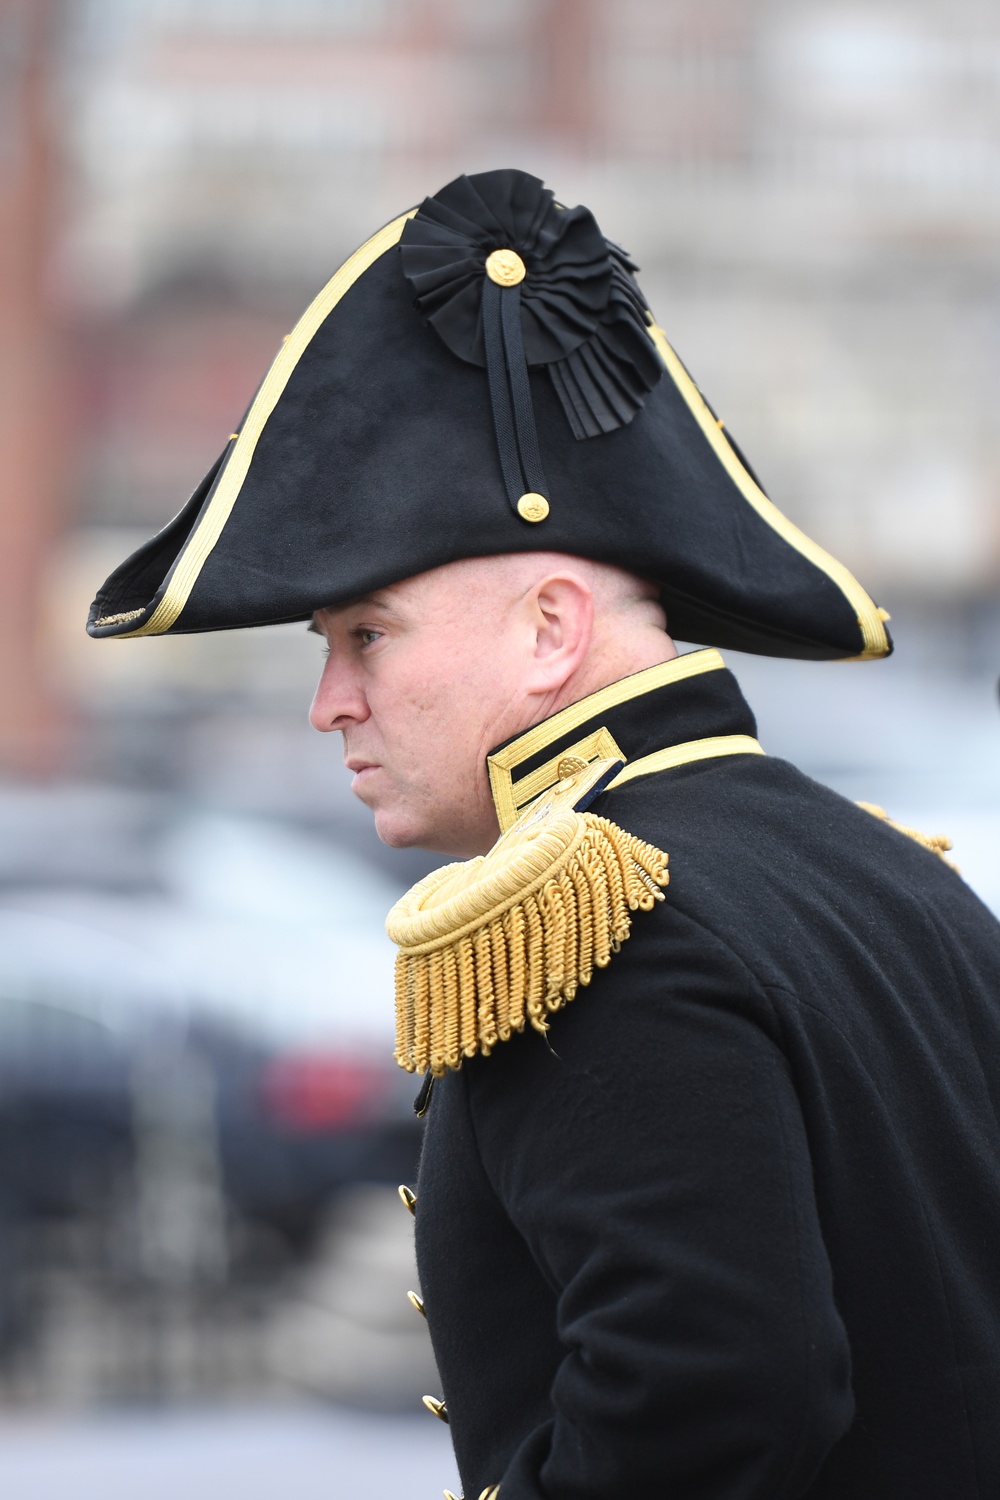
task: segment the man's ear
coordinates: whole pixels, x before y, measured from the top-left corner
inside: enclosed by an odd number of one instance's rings
[[[559,690],[580,666],[588,652],[593,634],[594,604],[592,592],[585,581],[571,573],[554,573],[542,579],[532,591],[532,610],[535,641],[531,674],[531,691],[548,693]]]

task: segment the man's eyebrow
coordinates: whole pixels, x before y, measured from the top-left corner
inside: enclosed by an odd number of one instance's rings
[[[370,607],[380,610],[390,616],[398,616],[398,612],[391,599],[377,593],[356,597],[337,607],[337,613],[350,609]],[[326,633],[316,622],[315,612],[307,627],[308,631],[325,637]]]

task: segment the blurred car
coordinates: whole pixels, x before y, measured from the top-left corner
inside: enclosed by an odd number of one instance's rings
[[[343,1191],[394,1186],[415,1176],[419,1128],[410,1106],[416,1085],[392,1063],[392,950],[381,922],[399,887],[345,843],[267,819],[219,814],[147,795],[79,787],[0,800],[0,1078],[0,1354],[51,1348],[50,1368],[66,1367],[67,1330],[77,1326],[90,1391],[155,1393],[172,1383],[161,1371],[201,1337],[203,1348],[189,1360],[246,1367],[255,1357],[252,1333],[326,1256]],[[193,1389],[187,1372],[172,1387]]]
[[[217,1022],[146,1014],[142,1027],[126,1029],[54,1002],[0,996],[0,1358],[32,1336],[32,1279],[53,1259],[51,1226],[63,1230],[56,1257],[66,1269],[66,1244],[74,1271],[135,1288],[145,1283],[191,1288],[206,1282],[217,1287],[260,1272],[258,1248],[264,1235],[279,1266],[306,1258],[340,1191],[360,1183],[397,1183],[414,1177],[420,1135],[409,1101],[414,1088],[391,1061],[357,1048],[280,1051]]]
[[[266,1054],[237,1067],[232,1051],[217,1060],[219,1150],[226,1195],[246,1216],[271,1223],[297,1243],[306,1243],[323,1210],[340,1188],[361,1182],[396,1184],[415,1179],[420,1129],[412,1108],[413,1083],[391,1060],[352,1050],[336,1051],[329,1049]]]

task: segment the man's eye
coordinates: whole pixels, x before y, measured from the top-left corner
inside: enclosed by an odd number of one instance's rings
[[[362,646],[366,646],[372,643],[380,637],[380,633],[376,630],[361,628],[354,633]]]

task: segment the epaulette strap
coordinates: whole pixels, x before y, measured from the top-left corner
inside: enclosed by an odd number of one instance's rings
[[[600,816],[576,810],[558,795],[526,813],[485,857],[446,866],[415,885],[390,913],[385,927],[400,949],[396,963],[396,1061],[409,1072],[430,1070],[436,1077],[461,1066],[463,1058],[484,1054],[529,1023],[540,1032],[548,1030],[548,1016],[568,1003],[629,937],[633,910],[651,910],[668,881],[667,855]]]
[[[956,864],[945,856],[953,847],[953,841],[945,835],[927,835],[912,827],[895,821],[886,810],[878,805],[860,800],[857,805],[878,819],[937,855],[951,868],[960,873]]]

